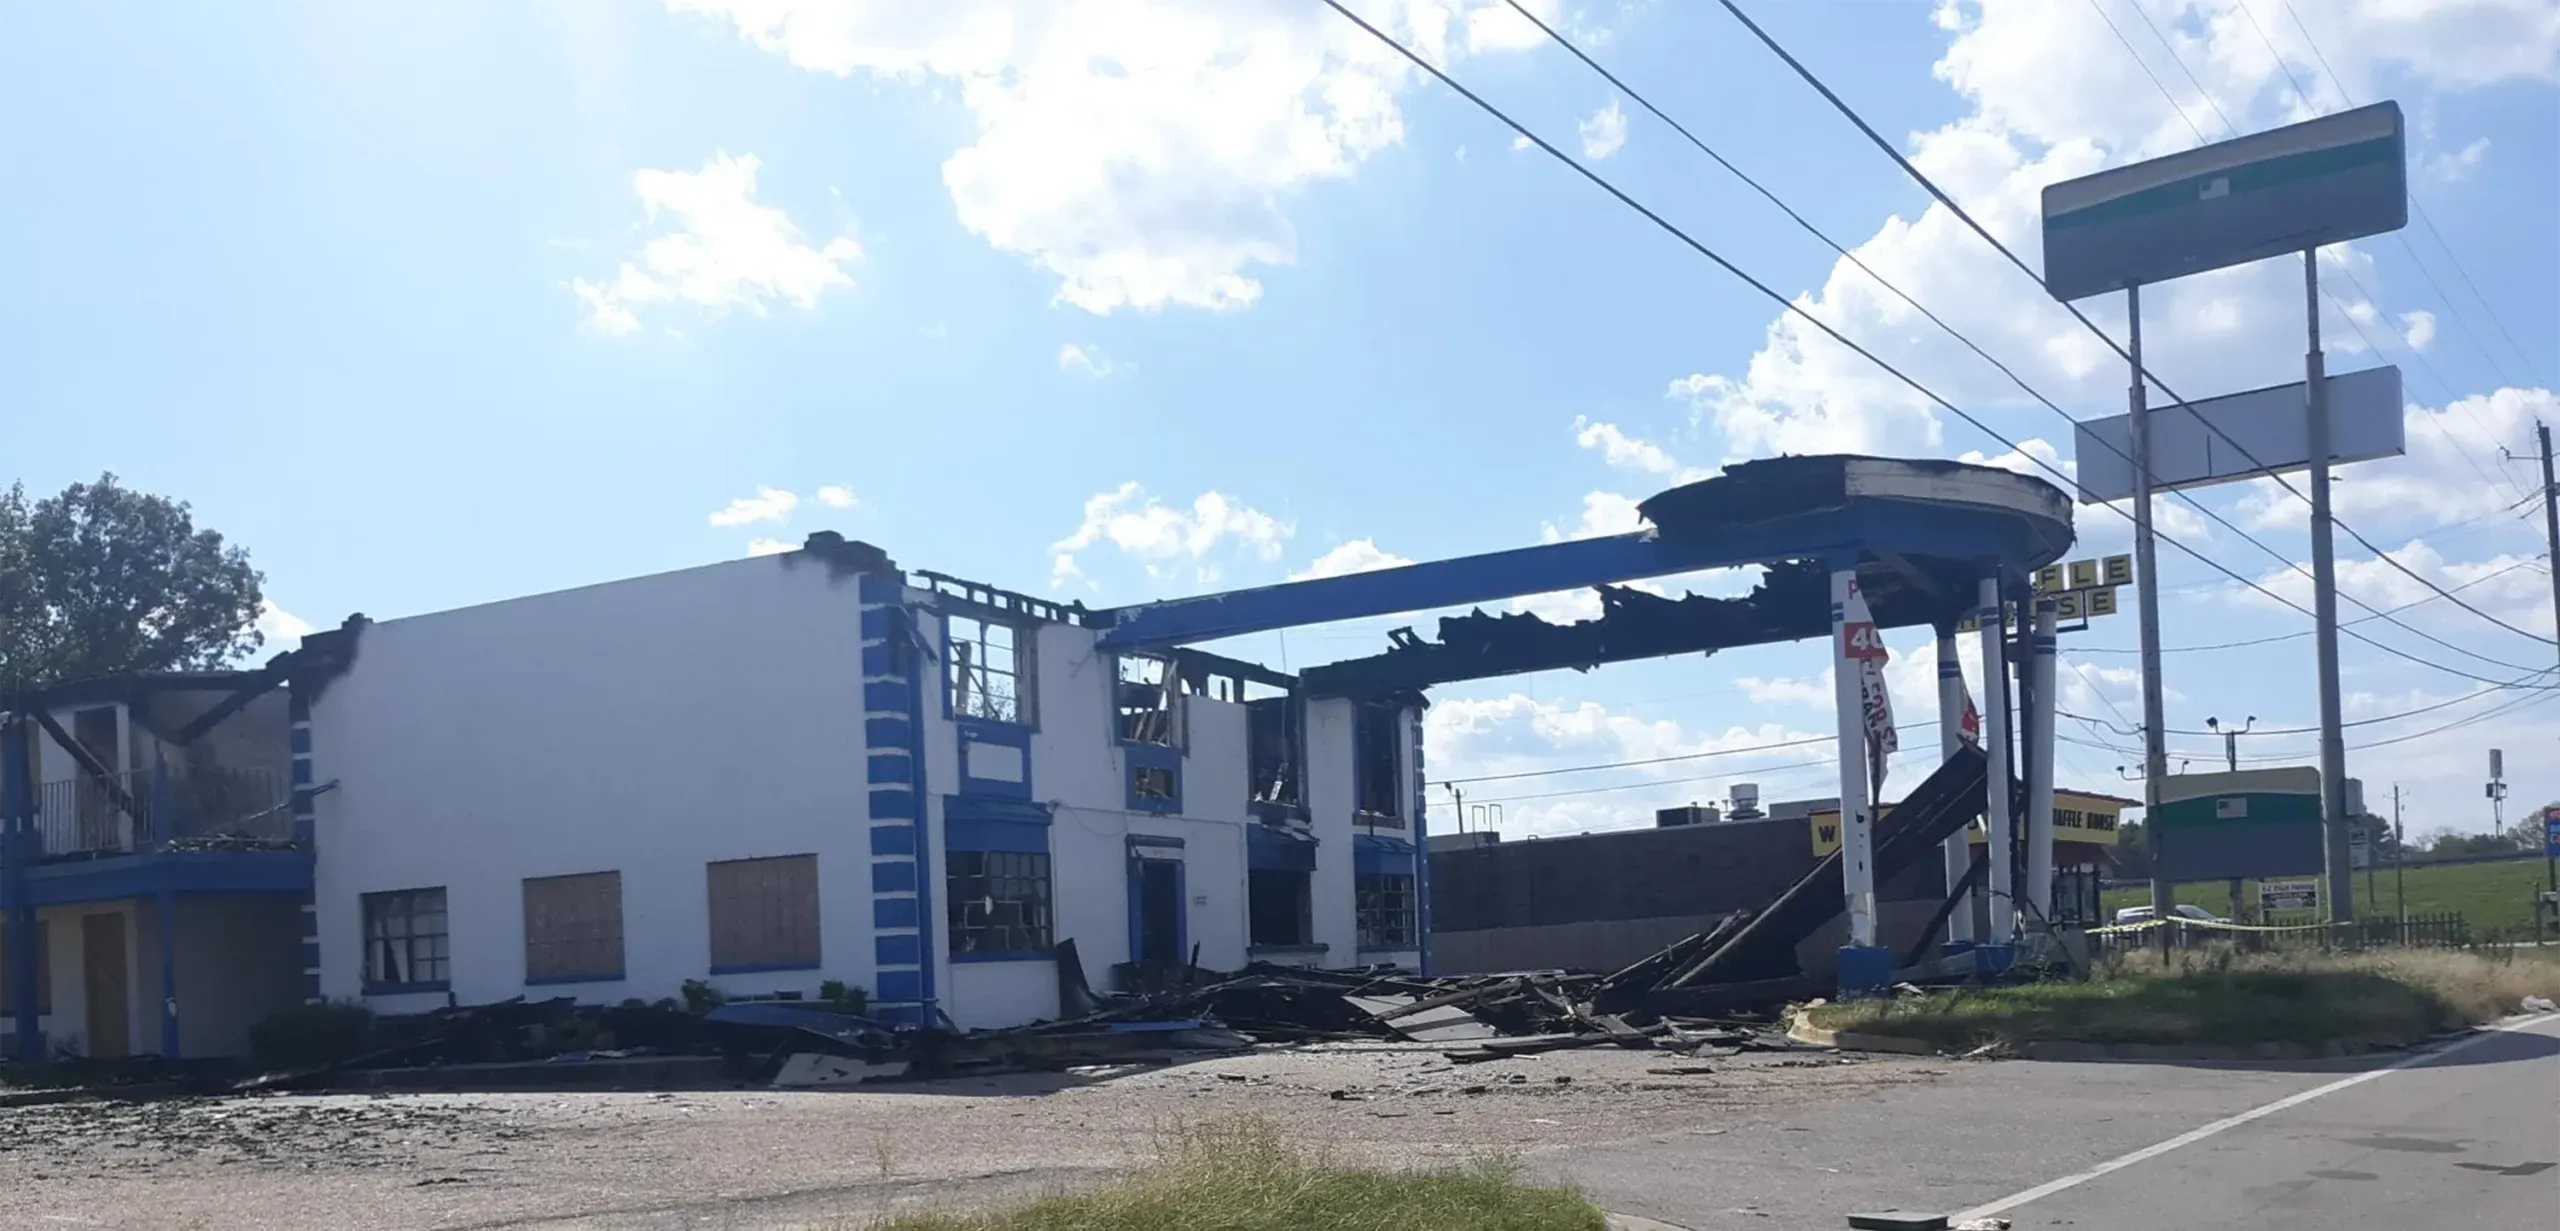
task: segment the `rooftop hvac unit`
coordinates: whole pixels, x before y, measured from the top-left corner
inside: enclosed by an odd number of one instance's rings
[[[1736,783],[1730,789],[1730,815],[1735,820],[1747,820],[1758,819],[1763,815],[1760,808],[1760,793],[1757,783]]]
[[[1657,810],[1657,827],[1669,827],[1716,823],[1721,820],[1720,810],[1714,806],[1694,804]]]

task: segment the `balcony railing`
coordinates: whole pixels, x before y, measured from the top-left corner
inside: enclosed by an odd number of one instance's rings
[[[180,850],[288,849],[293,843],[290,788],[283,773],[260,769],[146,769],[115,775],[104,781],[88,777],[42,784],[36,792],[36,825],[42,858],[58,858]]]

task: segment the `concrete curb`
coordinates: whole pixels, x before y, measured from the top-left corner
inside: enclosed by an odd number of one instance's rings
[[[1672,1224],[1629,1214],[1607,1213],[1606,1218],[1607,1231],[1687,1231],[1689,1229]]]

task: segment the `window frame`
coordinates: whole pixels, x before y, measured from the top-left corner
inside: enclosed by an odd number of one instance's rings
[[[1360,952],[1402,952],[1419,950],[1418,903],[1418,877],[1409,871],[1354,872],[1355,925]],[[1391,916],[1398,929],[1391,937],[1376,925]]]
[[[1357,823],[1379,827],[1404,828],[1406,824],[1403,715],[1405,707],[1391,701],[1355,700],[1353,728],[1354,816]],[[1383,808],[1370,807],[1369,788],[1376,770],[1373,757],[1383,756],[1387,785]],[[1386,727],[1383,737],[1371,736],[1372,723]]]
[[[376,995],[450,991],[451,979],[450,895],[447,886],[427,886],[365,893],[359,899],[362,948],[362,987],[365,994]],[[383,976],[398,973],[382,960],[389,952],[381,946],[393,943],[402,944],[406,978],[394,979]],[[377,918],[389,923],[393,917],[385,909],[395,904],[403,907],[397,918],[409,926],[402,935],[377,935]],[[423,958],[431,977],[419,978],[421,957],[415,946],[427,941],[432,952]],[[432,932],[419,923],[423,918],[436,921]],[[433,910],[419,909],[432,894]]]
[[[970,604],[950,604],[940,613],[942,670],[945,713],[948,718],[1012,724],[1037,729],[1038,723],[1036,624],[1006,618],[1002,613]],[[983,687],[964,695],[962,684],[973,672],[982,681],[995,678],[1011,680],[1011,714],[992,713],[963,704],[963,696],[990,697],[995,690]],[[1007,665],[1000,669],[986,663],[987,634],[998,629],[1005,631]],[[965,669],[959,660],[965,646],[980,647]],[[963,623],[975,626],[978,636],[973,639],[961,636]]]
[[[710,973],[715,975],[820,969],[824,954],[822,889],[815,853],[792,854],[706,861],[706,927]],[[724,875],[740,875],[750,866],[762,867],[768,874],[805,867],[807,879],[805,918],[784,918],[786,908],[796,915],[802,910],[797,902],[782,907],[780,889],[797,890],[797,886],[776,887],[769,878],[739,891],[737,901],[723,894],[722,869],[739,869]],[[769,953],[759,948],[760,956],[731,951],[728,957],[756,959],[723,961],[723,938],[742,935],[741,927],[724,925],[748,924],[786,943],[800,938],[791,933],[805,934],[806,950],[786,949],[778,942]],[[762,911],[763,918],[730,913],[750,909]]]
[[[621,982],[627,977],[628,941],[621,874],[619,869],[522,878],[524,907],[522,923],[526,985]],[[538,973],[537,967],[549,965],[537,960],[538,945],[574,952],[579,945],[592,945],[601,953],[608,924],[596,919],[577,918],[572,897],[566,927],[594,929],[595,935],[552,936],[536,938],[537,887],[576,890],[581,882],[602,882],[609,879],[611,908],[609,924],[611,967],[585,968],[562,962],[558,968]],[[546,909],[560,909],[555,905],[546,905]]]
[[[944,852],[945,927],[950,956],[953,962],[1050,960],[1056,944],[1055,862],[1048,851],[956,849]],[[996,920],[1006,907],[1012,907],[1017,917],[1008,923]],[[998,888],[1027,889],[1031,892],[997,896]],[[972,910],[983,910],[985,917],[974,921],[969,917]]]
[[[1169,748],[1179,752],[1187,751],[1188,737],[1187,723],[1189,709],[1177,659],[1171,655],[1133,652],[1112,655],[1109,704],[1114,737],[1123,744]],[[1160,665],[1161,679],[1155,683],[1127,678],[1128,666],[1134,662],[1150,662]],[[1165,730],[1164,739],[1143,738],[1135,734],[1142,715],[1161,715]],[[1139,708],[1126,703],[1131,688],[1158,690],[1162,705],[1152,708]]]
[[[1321,947],[1315,938],[1313,914],[1313,873],[1292,868],[1249,868],[1247,876],[1247,952],[1296,951],[1309,950]],[[1255,909],[1256,889],[1258,885],[1273,883],[1268,878],[1291,877],[1290,906],[1295,917],[1293,923],[1294,940],[1266,939],[1256,930],[1263,914]]]

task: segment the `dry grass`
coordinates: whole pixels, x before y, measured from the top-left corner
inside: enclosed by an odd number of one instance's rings
[[[1183,1129],[1165,1144],[1159,1156],[1112,1184],[1092,1192],[1052,1195],[1019,1207],[978,1214],[917,1213],[874,1222],[872,1231],[1601,1231],[1604,1214],[1576,1192],[1527,1186],[1506,1159],[1426,1171],[1378,1171],[1349,1166],[1290,1143],[1267,1121],[1245,1120]]]
[[[2364,955],[2297,953],[2248,955],[2218,947],[2175,954],[2165,963],[2147,952],[2110,964],[2091,979],[1852,1002],[1815,1009],[1813,1025],[1917,1039],[1950,1048],[2043,1041],[2190,1045],[2311,1044],[2350,1040],[2401,1044],[2445,1028],[2480,1024],[2517,1012],[2528,994],[2560,999],[2560,958],[2535,951],[2388,951]]]

